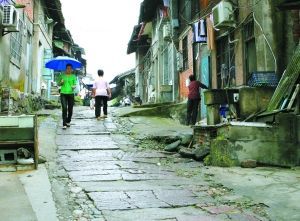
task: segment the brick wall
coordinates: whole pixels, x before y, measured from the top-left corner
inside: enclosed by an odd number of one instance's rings
[[[217,129],[213,127],[207,127],[195,126],[194,129],[194,136],[193,141],[197,144],[199,144],[204,147],[210,147],[211,141],[217,137]]]
[[[183,72],[179,73],[179,86],[180,100],[184,100],[188,95],[188,89],[186,86],[186,79],[188,79],[189,75],[193,74],[193,46],[192,48],[193,40],[193,33],[191,29],[187,34],[188,34],[188,69],[184,70]],[[182,41],[180,41],[180,50],[182,50]]]
[[[19,4],[27,6],[24,9],[24,10],[26,14],[30,20],[31,21],[33,22],[33,12],[34,0],[16,0],[16,3]]]

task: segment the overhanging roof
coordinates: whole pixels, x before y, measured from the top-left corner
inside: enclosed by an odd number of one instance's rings
[[[55,0],[49,1],[45,0],[44,3],[45,1],[46,8],[48,12],[50,17],[55,21],[61,24],[64,24],[65,22],[65,20],[62,11],[62,6],[60,0]]]
[[[141,36],[139,39],[139,34],[141,30],[142,26],[141,24],[134,26],[133,30],[129,43],[128,42],[127,54],[132,54],[130,53],[136,52],[136,51],[139,46],[140,45],[144,43],[146,44],[147,41],[143,40],[145,39],[145,36]]]
[[[54,22],[57,22],[57,24],[55,24],[53,32],[54,36],[59,38],[61,40],[69,43],[72,44],[74,43],[72,36],[70,32],[66,27],[65,24],[65,20],[63,15],[61,1],[59,0],[54,0],[50,1],[44,0],[44,2],[46,9],[48,13],[48,16],[54,20]]]
[[[116,83],[126,77],[130,75],[136,74],[135,73],[135,69],[134,68],[127,71],[116,76],[109,84],[113,84]]]
[[[149,37],[148,38],[148,34],[150,34],[152,30],[152,25],[151,21],[155,18],[157,10],[158,7],[164,5],[164,1],[162,0],[145,0],[141,3],[140,10],[139,20],[138,22],[139,24],[135,26],[134,27],[129,43],[128,42],[127,54],[132,54],[130,53],[136,52],[137,49],[141,47],[148,47],[151,45],[148,41]]]

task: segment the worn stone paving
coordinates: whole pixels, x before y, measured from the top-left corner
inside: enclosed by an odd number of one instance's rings
[[[64,131],[60,128],[57,129],[56,143],[58,147],[58,162],[64,169],[70,182],[69,187],[71,194],[78,206],[73,213],[73,220],[112,221],[146,220],[191,221],[202,220],[269,220],[249,208],[244,208],[220,199],[218,197],[231,194],[230,190],[212,181],[205,172],[206,168],[200,163],[187,159],[182,159],[177,156],[149,149],[140,149],[133,139],[122,132],[121,126],[114,122],[113,118],[109,118],[99,121],[93,118],[93,111],[83,110],[76,113],[72,122],[71,127]]]

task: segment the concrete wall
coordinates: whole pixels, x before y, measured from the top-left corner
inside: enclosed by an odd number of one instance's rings
[[[10,40],[9,35],[5,35],[7,36],[0,36],[0,86],[4,87],[8,87],[9,85],[9,75],[10,57]],[[0,29],[1,29],[0,31],[2,31],[1,27]]]
[[[240,116],[243,120],[244,119],[253,114],[266,110],[270,100],[273,95],[275,88],[267,87],[244,87],[239,89],[239,102]]]
[[[52,41],[53,27],[51,26],[49,27],[49,31],[45,30],[44,25],[44,21],[39,19],[45,16],[45,8],[46,8],[43,2],[39,1],[34,5],[34,14],[40,16],[35,16],[34,19],[34,25],[33,48],[33,57],[38,59],[33,59],[33,66],[32,64],[33,72],[32,81],[34,82],[32,86],[32,90],[34,93],[41,94],[41,90],[43,85],[46,85],[46,90],[47,90],[46,94],[50,94],[48,92],[50,89],[49,81],[43,78],[44,67],[45,59],[44,54],[45,50],[52,50]]]
[[[234,166],[239,165],[242,161],[250,159],[255,160],[259,163],[278,166],[295,166],[300,165],[300,154],[299,156],[300,145],[298,136],[299,122],[299,117],[293,114],[279,114],[277,117],[278,124],[272,126],[268,126],[263,124],[252,123],[237,123],[234,125],[228,125],[218,128],[217,131],[218,136],[211,144],[211,154],[210,159],[213,165],[218,166]]]
[[[33,16],[32,12],[33,6],[33,1],[26,1],[26,9],[18,9],[19,14],[21,23],[23,24],[21,32],[15,33],[9,33],[4,36],[0,36],[0,83],[2,87],[9,87],[12,89],[16,89],[22,92],[29,92],[27,85],[29,81],[27,77],[29,73],[27,63],[28,65],[28,59],[27,59],[29,51],[27,49],[27,41],[28,35],[32,34],[32,24],[31,24]],[[21,56],[20,60],[13,57],[11,53],[11,41],[13,37],[19,36],[22,49],[20,51],[20,56]],[[24,3],[21,1],[15,1],[18,3]],[[0,31],[2,32],[3,27],[0,27]]]

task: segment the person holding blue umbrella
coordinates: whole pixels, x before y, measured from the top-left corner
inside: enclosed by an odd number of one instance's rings
[[[77,80],[76,76],[72,73],[73,69],[73,68],[72,64],[67,64],[66,67],[65,73],[64,73],[59,76],[58,83],[61,88],[60,92],[62,109],[63,129],[67,129],[67,127],[70,127],[70,124],[73,112],[74,100],[74,88],[75,90],[77,84]]]

